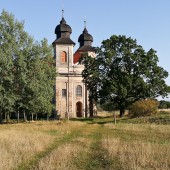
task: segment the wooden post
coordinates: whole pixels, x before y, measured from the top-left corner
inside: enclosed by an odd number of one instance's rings
[[[114,116],[113,114],[114,118],[114,124],[116,124],[116,111],[114,111]]]

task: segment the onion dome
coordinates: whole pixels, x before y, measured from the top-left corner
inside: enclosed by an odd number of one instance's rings
[[[75,45],[75,43],[70,39],[70,35],[72,32],[72,30],[70,26],[66,24],[66,22],[63,16],[64,10],[62,10],[62,18],[59,25],[57,25],[55,29],[56,39],[53,43],[53,45],[58,44],[71,44]]]
[[[66,22],[64,18],[65,17],[62,17],[62,21],[61,19],[59,26],[58,24],[55,29],[55,34],[61,33],[64,32],[62,33],[67,32],[71,34],[72,32],[72,30],[70,26],[66,24]]]
[[[97,50],[93,47],[92,46],[93,38],[88,32],[86,28],[86,21],[84,21],[84,29],[81,35],[79,36],[78,41],[80,44],[80,46],[74,54],[73,61],[74,64],[78,62],[80,57],[81,57],[82,53],[91,52],[95,53],[96,51]]]
[[[88,32],[86,28],[84,28],[83,33],[79,36],[78,41],[78,42],[85,41],[89,41],[93,42],[93,38]]]
[[[78,41],[80,43],[80,47],[86,45],[90,45],[90,47],[93,41],[93,38],[88,32],[86,28],[86,21],[85,24],[84,29],[81,35],[79,36]]]

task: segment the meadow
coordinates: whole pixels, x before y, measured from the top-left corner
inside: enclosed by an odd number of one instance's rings
[[[163,112],[160,114],[152,117],[136,118],[129,118],[126,116],[123,118],[117,118],[117,122],[115,125],[114,123],[112,114],[104,113],[95,118],[78,119],[54,121],[42,121],[14,124],[4,124],[0,125],[0,170],[27,170],[25,169],[37,170],[114,170],[170,170],[170,113]]]

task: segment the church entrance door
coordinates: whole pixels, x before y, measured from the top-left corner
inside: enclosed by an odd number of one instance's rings
[[[76,111],[77,117],[82,117],[82,102],[77,102],[76,105]]]

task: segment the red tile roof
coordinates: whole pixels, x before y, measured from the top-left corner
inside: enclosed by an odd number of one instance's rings
[[[82,53],[78,51],[74,53],[73,58],[73,62],[74,64],[78,62],[79,61],[79,57],[80,58]]]

